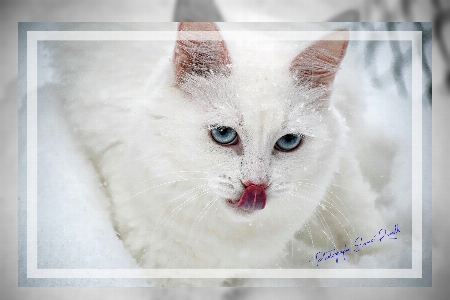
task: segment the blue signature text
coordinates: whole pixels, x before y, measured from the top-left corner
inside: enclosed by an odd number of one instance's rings
[[[363,238],[359,235],[354,241],[353,247],[349,247],[345,244],[342,250],[332,249],[328,249],[330,250],[324,252],[320,251],[315,253],[308,262],[314,261],[317,267],[320,262],[333,258],[335,258],[335,262],[337,263],[339,262],[339,258],[341,255],[343,260],[346,260],[345,254],[353,249],[353,252],[359,252],[365,247],[371,244],[384,241],[388,239],[398,239],[394,235],[400,232],[399,225],[395,223],[393,231],[388,232],[386,229],[380,229],[371,239],[363,241]]]

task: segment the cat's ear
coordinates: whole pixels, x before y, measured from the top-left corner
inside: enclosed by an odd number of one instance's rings
[[[227,48],[215,24],[211,22],[181,22],[178,27],[178,37],[175,48],[173,60],[175,77],[177,83],[183,83],[188,74],[197,75],[206,77],[212,74],[221,74],[225,76],[229,75],[231,71],[230,67],[231,63]],[[208,35],[211,39],[206,38],[201,36],[200,31],[208,31]]]
[[[336,31],[330,34],[329,34],[311,45],[294,58],[290,66],[290,71],[293,77],[296,82],[310,84],[314,87],[331,85],[334,79],[339,66],[345,54],[348,45],[349,35],[348,31]]]

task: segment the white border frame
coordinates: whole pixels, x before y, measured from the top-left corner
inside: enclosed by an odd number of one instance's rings
[[[27,31],[27,179],[27,278],[422,278],[422,66],[422,31],[351,31],[351,40],[407,40],[412,42],[412,195],[412,269],[406,269],[39,269],[37,262],[37,110],[37,47],[38,41],[55,40],[63,41],[74,40],[102,40],[129,41],[150,40],[171,41],[175,40],[174,32],[170,31]],[[277,31],[276,37],[269,37],[264,34],[264,38],[279,40],[315,40],[329,33],[322,31]],[[239,31],[234,35],[227,31],[227,36],[232,38],[236,36],[240,39],[255,39],[254,32],[248,31]]]

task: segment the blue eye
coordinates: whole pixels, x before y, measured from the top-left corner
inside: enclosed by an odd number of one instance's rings
[[[302,135],[292,134],[287,134],[282,137],[276,142],[275,147],[277,150],[284,151],[289,151],[293,150],[299,146],[302,140]]]
[[[224,145],[232,145],[236,143],[237,141],[237,136],[238,136],[236,131],[230,127],[224,126],[219,126],[212,129],[211,130],[211,135],[214,140],[218,143]]]

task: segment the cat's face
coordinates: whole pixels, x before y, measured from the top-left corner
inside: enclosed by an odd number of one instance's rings
[[[175,48],[174,63],[176,86],[180,96],[171,116],[175,121],[163,140],[168,144],[178,144],[180,154],[171,162],[179,168],[204,173],[206,180],[205,189],[210,197],[199,204],[200,209],[213,205],[221,214],[233,220],[281,220],[286,217],[307,220],[316,208],[335,169],[342,137],[342,126],[329,102],[329,94],[336,70],[344,55],[347,44],[345,33],[335,33],[344,37],[341,41],[318,41],[284,64],[283,60],[267,57],[270,61],[262,63],[257,57],[253,62],[248,60],[244,67],[236,67],[224,41],[220,39],[215,41],[179,40]],[[212,31],[221,36],[213,23],[181,23],[180,31]]]

